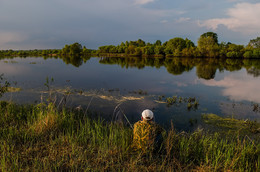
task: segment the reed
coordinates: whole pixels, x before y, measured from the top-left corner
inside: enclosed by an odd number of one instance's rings
[[[192,133],[176,132],[173,126],[163,136],[164,140],[161,151],[156,153],[144,156],[136,152],[131,149],[132,135],[132,129],[119,123],[105,121],[99,118],[94,119],[90,118],[91,114],[86,114],[82,111],[67,109],[58,110],[53,104],[46,105],[42,104],[36,105],[18,105],[6,102],[0,102],[0,170],[3,171],[144,171],[250,171],[260,171],[260,144],[259,140],[253,140],[247,136],[243,137],[238,135],[231,134],[223,135],[219,133],[212,134],[202,131],[197,131]]]

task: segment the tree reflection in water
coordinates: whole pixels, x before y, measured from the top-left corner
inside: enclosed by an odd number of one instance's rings
[[[198,78],[202,78],[207,80],[214,79],[217,70],[221,71],[225,70],[230,71],[237,71],[243,69],[241,68],[246,68],[248,74],[256,77],[260,76],[260,60],[250,60],[234,59],[200,58],[186,58],[182,57],[166,58],[151,58],[129,57],[120,58],[106,57],[102,57],[99,62],[102,64],[119,65],[123,68],[135,68],[142,69],[147,66],[152,67],[160,68],[161,67],[166,67],[167,71],[171,74],[176,75],[180,75],[184,72],[187,72],[191,70],[196,66],[196,73]]]

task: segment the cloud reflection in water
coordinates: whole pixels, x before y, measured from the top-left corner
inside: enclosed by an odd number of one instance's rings
[[[258,103],[260,103],[260,89],[259,84],[260,86],[260,78],[252,77],[254,76],[247,75],[246,71],[239,71],[241,72],[234,73],[224,76],[224,78],[220,80],[210,79],[212,80],[207,80],[199,79],[199,81],[203,84],[207,86],[218,87],[223,87],[222,93],[223,95],[228,97],[232,100],[237,101],[252,101]]]

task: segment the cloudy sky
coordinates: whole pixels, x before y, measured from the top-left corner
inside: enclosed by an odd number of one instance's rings
[[[195,44],[201,34],[208,31],[213,31],[218,33],[219,41],[223,41],[246,45],[250,40],[260,36],[260,0],[182,0],[0,0],[0,49],[32,49],[61,48],[66,44],[78,42],[87,47],[95,49],[99,46],[111,44],[117,45],[126,40],[136,40],[140,38],[148,42],[154,42],[159,39],[163,42],[175,37],[179,37],[191,39]]]

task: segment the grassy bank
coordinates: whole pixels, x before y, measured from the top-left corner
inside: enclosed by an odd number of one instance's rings
[[[131,129],[121,124],[105,122],[100,119],[94,118],[90,118],[91,114],[86,114],[82,111],[66,110],[58,110],[51,104],[47,105],[23,105],[23,106],[5,102],[0,102],[0,169],[3,171],[23,171],[27,170],[36,171],[59,171],[63,170],[84,171],[193,171],[253,171],[260,170],[260,144],[258,140],[253,140],[246,136],[230,135],[223,136],[218,133],[210,134],[200,131],[192,133],[176,133],[173,127],[164,134],[164,141],[163,150],[159,153],[142,156],[131,149],[132,133]]]

